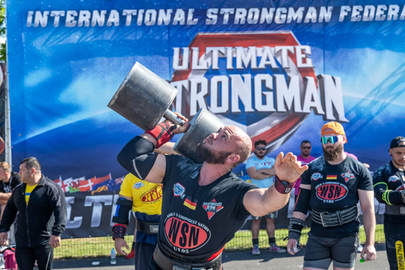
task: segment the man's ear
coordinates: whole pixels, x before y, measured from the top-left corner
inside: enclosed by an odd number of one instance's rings
[[[347,138],[345,134],[343,138],[345,144],[346,142],[347,144]]]
[[[391,158],[392,156],[392,151],[393,150],[389,149],[389,154]]]
[[[227,158],[228,161],[229,159],[229,163],[233,163],[231,164],[238,162],[240,160],[240,156],[236,154],[230,154]]]

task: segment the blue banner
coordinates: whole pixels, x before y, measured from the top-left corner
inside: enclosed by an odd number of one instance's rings
[[[34,1],[7,1],[8,62],[11,114],[13,170],[17,170],[21,160],[28,156],[36,156],[42,164],[43,173],[53,179],[89,179],[110,175],[113,180],[126,174],[116,161],[116,156],[125,143],[142,130],[106,106],[134,64],[139,62],[177,88],[179,92],[172,108],[191,119],[202,106],[214,113],[225,123],[241,127],[255,140],[264,139],[268,142],[268,154],[275,157],[280,151],[300,154],[299,146],[302,140],[310,140],[313,146],[312,156],[321,156],[320,128],[327,121],[334,120],[343,123],[348,139],[345,150],[356,155],[360,161],[369,163],[372,171],[389,160],[388,150],[391,139],[400,135],[404,136],[405,72],[404,56],[405,10],[402,1],[278,1],[212,1],[141,1],[74,0],[65,2],[48,0]]]

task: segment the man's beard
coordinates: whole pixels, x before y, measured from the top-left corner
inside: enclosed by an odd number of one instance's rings
[[[258,154],[261,152],[255,152],[257,151],[254,152],[257,157],[259,158],[263,158],[265,156],[265,152],[262,153],[264,154]]]
[[[308,158],[310,155],[310,153],[306,154],[302,152],[301,151],[301,156],[305,158]]]
[[[323,151],[325,160],[330,161],[336,160],[340,155],[343,151],[343,144],[338,144],[340,145],[337,145],[332,153],[329,153],[326,147],[323,147]]]
[[[392,163],[398,168],[404,168],[404,164],[402,162],[402,164],[393,158],[392,159]]]
[[[226,152],[222,151],[218,153],[215,153],[212,151],[202,143],[197,147],[196,151],[196,155],[202,159],[206,162],[212,164],[224,164],[226,159],[231,153],[232,152]]]

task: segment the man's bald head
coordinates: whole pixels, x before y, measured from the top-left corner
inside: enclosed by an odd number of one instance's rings
[[[233,132],[235,135],[235,140],[236,146],[234,150],[234,153],[240,156],[240,160],[239,161],[235,166],[240,165],[238,164],[242,163],[247,160],[251,153],[252,147],[252,143],[251,139],[248,135],[248,134],[238,127],[234,126],[229,126],[229,127]]]

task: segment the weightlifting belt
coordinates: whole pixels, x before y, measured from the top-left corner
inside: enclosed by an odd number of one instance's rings
[[[222,253],[212,260],[207,262],[201,263],[189,263],[181,262],[171,259],[163,254],[157,243],[153,256],[153,258],[160,268],[164,270],[222,270]]]
[[[385,208],[385,214],[394,215],[405,215],[405,206],[403,205],[386,205]]]
[[[357,205],[355,205],[351,207],[343,210],[330,212],[327,211],[323,212],[319,212],[315,210],[312,209],[312,214],[311,214],[313,222],[320,224],[324,227],[331,227],[342,226],[342,225],[350,222],[357,219],[358,215],[358,210]]]
[[[140,232],[151,235],[158,235],[159,223],[145,222],[146,221],[137,220],[137,231]]]

